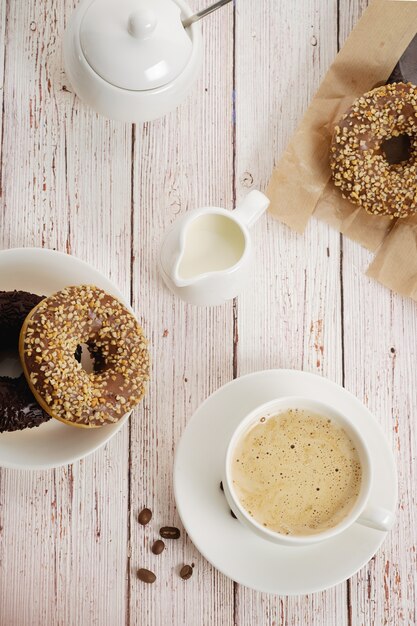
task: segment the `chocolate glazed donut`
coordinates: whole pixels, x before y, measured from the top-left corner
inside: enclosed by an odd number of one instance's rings
[[[343,196],[373,215],[387,215],[393,218],[403,218],[417,213],[417,87],[409,83],[393,83],[374,89],[357,99],[335,127],[330,152],[330,166],[334,183],[341,191]],[[409,146],[409,153],[403,161],[390,163],[384,149],[384,143],[396,138],[406,139]]]
[[[0,376],[0,432],[21,430],[35,427],[50,419],[49,415],[38,405],[23,374],[16,378],[5,376]],[[21,328],[25,319],[29,313],[43,298],[31,293],[20,291],[14,291],[10,292],[0,291],[0,349],[18,349],[18,343]]]
[[[125,414],[130,412],[143,398],[149,376],[149,353],[143,331],[134,315],[118,300],[94,285],[79,285],[68,287],[42,300],[25,319],[20,333],[19,350],[24,373],[35,398],[46,412],[56,419],[72,426],[82,428],[97,428],[118,422]],[[79,345],[87,347],[94,364],[94,372],[87,373],[74,356]]]

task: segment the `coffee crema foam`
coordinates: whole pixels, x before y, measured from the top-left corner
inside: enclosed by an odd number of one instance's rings
[[[241,504],[255,520],[270,530],[288,535],[310,535],[328,530],[340,523],[351,510],[359,494],[362,477],[362,471],[358,451],[344,429],[329,419],[306,410],[292,409],[267,418],[263,417],[242,436],[234,451],[231,469],[233,485]]]

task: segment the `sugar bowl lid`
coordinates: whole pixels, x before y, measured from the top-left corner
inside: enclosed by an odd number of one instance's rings
[[[122,89],[137,91],[148,90],[163,86],[176,78],[183,71],[191,56],[192,44],[189,34],[181,23],[181,10],[174,0],[93,0],[86,10],[80,26],[80,44],[86,60],[96,73],[107,82]]]

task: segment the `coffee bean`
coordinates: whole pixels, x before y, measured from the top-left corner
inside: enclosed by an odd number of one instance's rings
[[[164,538],[165,539],[178,539],[180,536],[180,531],[179,529],[175,527],[171,527],[167,526],[168,527],[164,527],[160,528],[160,536]]]
[[[152,550],[153,554],[158,555],[162,553],[165,548],[165,543],[161,540],[156,540],[153,544],[151,550]]]
[[[147,569],[143,568],[142,568],[137,571],[137,575],[140,580],[148,584],[152,584],[154,583],[156,579],[156,575],[151,571]]]
[[[231,509],[230,512],[231,516],[235,519],[237,519],[237,518],[233,511]]]
[[[193,570],[191,566],[189,565],[185,565],[181,568],[180,572],[180,576],[183,580],[187,580],[192,577],[193,571]]]
[[[223,484],[221,480],[220,484],[220,488],[222,492],[224,491]]]
[[[138,518],[138,522],[143,526],[148,524],[152,517],[152,513],[150,509],[146,508],[145,508],[139,513]]]

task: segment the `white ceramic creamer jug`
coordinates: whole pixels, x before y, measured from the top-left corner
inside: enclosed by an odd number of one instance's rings
[[[209,207],[193,210],[177,221],[166,235],[161,247],[159,260],[161,273],[166,285],[180,298],[195,305],[219,305],[239,295],[247,283],[252,257],[252,241],[249,229],[269,206],[269,199],[259,191],[252,191],[234,211],[213,207]]]

